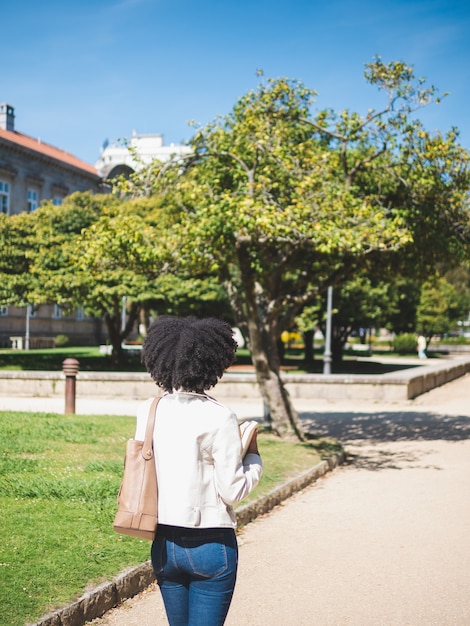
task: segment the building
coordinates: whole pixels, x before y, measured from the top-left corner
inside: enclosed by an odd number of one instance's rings
[[[15,130],[15,116],[13,107],[4,103],[0,105],[0,212],[9,215],[26,211],[30,212],[35,210],[43,200],[50,200],[59,205],[64,197],[75,191],[86,191],[99,192],[103,190],[102,181],[95,167],[85,162],[65,151],[44,142],[40,139],[31,137]]]
[[[86,316],[81,308],[66,316],[58,305],[51,304],[23,307],[24,308],[0,306],[0,348],[29,349],[51,348],[60,342],[60,338],[67,337],[69,345],[75,346],[100,345],[105,339],[102,321],[97,318]]]
[[[15,116],[13,107],[4,103],[0,105],[0,211],[7,215],[35,211],[43,200],[51,200],[56,204],[60,204],[65,196],[76,191],[86,191],[99,192],[103,190],[102,180],[95,168],[67,152],[15,130]],[[95,345],[102,341],[101,320],[85,316],[81,310],[69,316],[65,316],[57,305],[45,304],[35,308],[27,307],[0,306],[0,347],[14,347],[20,349],[29,344],[31,348],[38,347],[52,347],[57,336],[66,335],[72,345]]]
[[[178,158],[190,153],[190,148],[183,145],[164,145],[162,135],[156,134],[139,135],[134,132],[130,141],[123,143],[105,144],[95,166],[86,163],[67,152],[15,130],[15,115],[13,107],[5,103],[0,105],[0,211],[7,215],[35,211],[43,200],[50,200],[59,205],[65,196],[77,191],[108,192],[110,187],[104,182],[122,174],[126,176],[155,160],[166,161],[174,157]],[[70,345],[96,345],[103,342],[105,336],[101,320],[85,316],[81,309],[67,316],[55,304],[45,304],[35,307],[0,306],[0,347],[13,347],[17,349],[52,347],[60,334],[68,337]]]
[[[165,162],[173,158],[180,158],[192,152],[188,146],[173,143],[165,147],[163,141],[163,136],[159,134],[137,134],[134,130],[131,139],[124,142],[115,142],[110,144],[106,141],[103,145],[100,157],[95,164],[96,169],[103,180],[110,180],[120,175],[127,176],[156,160]]]

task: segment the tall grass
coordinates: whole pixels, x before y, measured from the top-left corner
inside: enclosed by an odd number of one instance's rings
[[[34,621],[53,608],[67,603],[98,583],[111,578],[127,567],[138,564],[149,558],[149,542],[118,535],[113,531],[112,524],[116,506],[116,495],[121,481],[125,441],[134,434],[134,417],[112,416],[88,416],[9,412],[0,412],[0,518],[2,533],[0,548],[0,625],[22,626],[28,621]],[[322,454],[336,447],[336,443],[323,440],[305,444],[284,442],[268,434],[261,434],[260,445],[265,464],[265,474],[253,497],[257,497],[279,483],[318,462]]]

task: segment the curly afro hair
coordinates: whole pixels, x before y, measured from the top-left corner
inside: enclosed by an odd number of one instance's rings
[[[211,318],[200,319],[192,317],[161,316],[151,325],[143,346],[142,361],[154,381],[166,391],[170,392],[175,389],[202,393],[216,384],[226,368],[234,362],[237,345],[230,325],[222,320]]]

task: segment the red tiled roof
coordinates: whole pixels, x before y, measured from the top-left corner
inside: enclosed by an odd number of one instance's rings
[[[32,150],[46,156],[53,158],[66,164],[86,171],[91,174],[98,175],[96,168],[67,152],[29,136],[18,132],[5,130],[0,128],[0,137],[25,148]]]

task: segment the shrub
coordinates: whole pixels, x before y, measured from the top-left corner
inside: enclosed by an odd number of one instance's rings
[[[60,334],[56,336],[55,341],[55,347],[63,347],[69,344],[69,339],[66,335],[62,334]]]
[[[441,338],[441,342],[445,344],[458,345],[465,345],[469,343],[470,343],[470,339],[462,335],[460,335],[456,337],[445,337],[445,336]]]
[[[416,353],[417,349],[417,343],[416,336],[412,333],[404,333],[406,334],[397,335],[393,340],[393,351],[399,354],[405,354]]]

